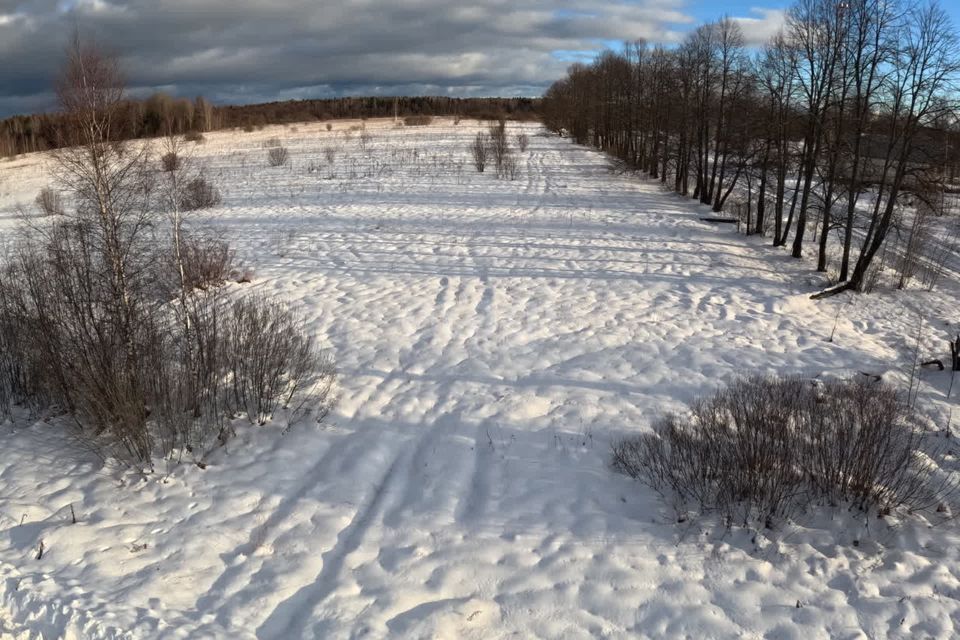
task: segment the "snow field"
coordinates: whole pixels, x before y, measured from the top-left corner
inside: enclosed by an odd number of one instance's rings
[[[905,385],[921,314],[931,329],[921,335],[924,353],[943,355],[946,321],[957,308],[956,277],[936,293],[909,291],[811,302],[807,296],[822,285],[807,262],[698,220],[705,210],[642,179],[610,173],[602,156],[526,124],[509,123],[511,138],[522,129],[531,136],[516,182],[474,172],[467,149],[479,124],[441,120],[428,127],[396,128],[390,121],[369,121],[361,145],[361,122],[273,127],[258,133],[218,132],[189,151],[224,195],[221,207],[198,214],[192,223],[222,232],[256,275],[250,285],[301,308],[321,341],[333,351],[340,374],[340,403],[322,425],[246,427],[201,470],[191,465],[171,466],[146,479],[97,463],[51,425],[17,420],[0,427],[0,633],[18,637],[227,638],[766,637],[774,638],[949,637],[960,622],[960,543],[953,524],[868,518],[829,508],[774,531],[727,530],[713,522],[680,523],[651,491],[607,469],[609,444],[743,373],[846,376],[868,371]],[[0,163],[0,232],[10,237],[16,203],[29,203],[45,183],[43,155]],[[922,399],[943,424],[954,405],[946,397],[950,375],[924,372]],[[263,142],[278,137],[291,152],[290,166],[269,168]],[[47,552],[34,560],[41,538]]]

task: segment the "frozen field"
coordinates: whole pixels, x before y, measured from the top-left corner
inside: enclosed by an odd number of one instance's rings
[[[906,385],[920,318],[924,321],[922,356],[942,357],[957,319],[957,273],[948,273],[942,289],[808,300],[823,284],[807,262],[699,219],[705,210],[642,179],[610,173],[602,155],[523,124],[531,139],[516,182],[474,172],[467,149],[477,124],[441,122],[428,127],[395,128],[390,122],[367,123],[368,137],[338,121],[332,133],[317,125],[213,135],[190,151],[224,195],[223,204],[193,219],[223,232],[256,275],[250,285],[297,305],[337,360],[341,400],[325,423],[244,428],[206,467],[162,465],[148,479],[100,465],[50,425],[21,422],[0,425],[0,637],[135,638],[820,638],[949,637],[960,632],[960,536],[954,523],[868,518],[830,509],[772,531],[727,531],[711,522],[679,524],[651,491],[608,470],[609,443],[743,373],[799,373],[813,377],[873,373]],[[0,163],[0,234],[12,233],[16,203],[29,203],[46,183],[43,155]],[[949,373],[926,371],[920,400],[945,428],[949,417]],[[291,150],[291,167],[268,168],[262,142],[277,136]],[[34,559],[41,538],[47,551]]]

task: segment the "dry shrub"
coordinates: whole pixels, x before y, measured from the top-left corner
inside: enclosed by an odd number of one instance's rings
[[[272,167],[278,167],[286,165],[289,160],[289,152],[285,147],[278,146],[268,150],[268,164]]]
[[[361,148],[364,149],[372,142],[373,136],[364,128],[359,138],[359,143]]]
[[[229,303],[214,289],[189,297],[185,311],[190,327],[172,346],[178,355],[172,362],[181,363],[166,375],[176,374],[176,383],[164,397],[174,410],[164,412],[163,432],[171,442],[202,452],[213,442],[225,440],[230,434],[230,423],[235,417],[244,416],[252,423],[263,425],[282,409],[289,421],[296,420],[307,406],[316,410],[318,419],[322,418],[331,405],[335,371],[330,357],[316,347],[301,318],[283,305],[260,297],[242,298]]]
[[[528,135],[524,133],[521,133],[516,136],[517,145],[521,152],[525,152],[529,145],[529,139]]]
[[[164,172],[174,172],[181,168],[182,164],[180,157],[177,153],[172,151],[165,154],[161,157],[161,165]]]
[[[261,143],[262,148],[268,149],[272,148],[281,147],[282,143],[280,139],[276,137],[271,137]]]
[[[505,120],[501,118],[496,124],[489,127],[490,154],[496,166],[498,177],[503,177],[504,173],[504,163],[510,152],[506,130],[506,125]]]
[[[243,131],[247,133],[251,133],[256,131],[256,127],[252,124],[247,124],[243,126]]]
[[[520,169],[516,158],[513,153],[508,153],[502,160],[499,169],[499,177],[511,180],[512,181],[517,179],[520,175]]]
[[[753,377],[739,380],[708,399],[696,402],[687,415],[668,415],[657,424],[654,433],[623,439],[613,445],[613,464],[616,469],[642,481],[685,508],[722,514],[730,523],[758,520],[769,526],[778,518],[790,517],[814,504],[849,505],[858,509],[887,513],[896,508],[923,509],[941,504],[947,488],[934,482],[928,456],[937,455],[930,439],[919,430],[911,409],[893,388],[881,382],[835,381],[816,385],[802,379]]]
[[[184,139],[189,142],[193,142],[199,144],[205,142],[205,137],[202,132],[196,131],[189,131],[184,135]]]
[[[214,285],[229,268],[229,250],[223,244],[185,242],[178,207],[173,207],[172,246],[160,241],[155,173],[143,145],[129,145],[106,136],[111,118],[119,116],[123,90],[114,60],[78,46],[72,51],[58,93],[65,111],[76,123],[77,144],[54,151],[55,175],[77,205],[67,215],[43,225],[26,225],[0,266],[0,409],[20,403],[46,416],[61,415],[96,452],[147,468],[156,455],[168,455],[208,441],[212,432],[224,437],[224,426],[241,411],[260,424],[281,407],[294,408],[332,387],[333,367],[316,349],[301,320],[284,307],[259,298],[221,304]],[[219,201],[219,194],[200,177],[187,184],[184,208],[198,208]],[[186,263],[169,257],[186,246]],[[176,266],[187,272],[187,286],[182,286]]]
[[[218,189],[214,185],[207,181],[204,176],[200,175],[187,183],[184,188],[180,204],[181,208],[186,211],[190,211],[213,207],[221,204],[221,196]]]
[[[112,287],[109,266],[96,244],[98,231],[94,225],[60,222],[29,238],[19,247],[6,268],[17,277],[6,281],[4,296],[15,313],[2,323],[16,322],[21,349],[14,353],[23,379],[31,383],[21,394],[30,400],[26,403],[46,413],[68,413],[104,454],[137,463],[148,460],[154,444],[147,426],[149,404],[144,383],[149,364],[143,357],[151,344],[162,338],[163,331],[149,314],[153,308],[138,296],[145,291],[145,271],[139,271],[137,263],[128,263],[128,284],[139,299],[129,299],[124,313],[118,313],[109,295]],[[147,244],[135,242],[133,248],[143,261],[141,252],[150,252]]]
[[[38,353],[29,326],[30,318],[25,314],[23,291],[17,284],[22,275],[19,270],[8,264],[0,275],[0,415],[9,415],[14,406],[33,406],[40,404],[38,400],[43,388],[42,381],[45,374],[43,364],[42,353]]]
[[[475,137],[471,147],[473,163],[477,171],[481,173],[485,170],[488,156],[489,145],[489,141],[486,135],[482,132],[478,132]]]
[[[332,147],[328,146],[323,148],[323,152],[325,159],[328,164],[333,164],[336,154],[336,149]]]
[[[40,191],[35,200],[36,205],[43,215],[63,215],[64,211],[63,198],[58,191],[50,187],[45,187]]]
[[[433,121],[432,116],[426,115],[412,115],[404,117],[403,121],[405,126],[429,126]]]
[[[183,241],[181,251],[181,258],[184,270],[185,287],[189,290],[199,289],[203,290],[221,285],[226,281],[233,269],[234,253],[227,242],[216,237],[204,236],[193,237],[188,235]]]
[[[325,127],[328,132],[332,130],[333,127],[331,123],[326,123]]]
[[[147,468],[155,456],[188,451],[200,461],[210,445],[229,436],[229,422],[239,415],[261,425],[282,409],[288,422],[297,419],[307,407],[318,409],[321,418],[329,407],[335,374],[331,359],[316,346],[302,319],[283,305],[258,297],[227,302],[216,286],[229,271],[230,252],[225,243],[212,239],[186,239],[184,263],[190,286],[198,288],[175,303],[149,297],[154,289],[138,288],[130,324],[121,323],[108,312],[98,255],[90,250],[90,230],[72,225],[57,225],[40,244],[22,245],[4,267],[0,290],[0,408],[7,413],[13,405],[29,407],[45,415],[67,414],[79,428],[78,435],[102,455]],[[119,348],[124,331],[131,332],[131,349]]]
[[[234,410],[247,416],[250,421],[262,424],[270,419],[278,408],[291,409],[298,408],[294,400],[299,392],[305,389],[312,376],[320,377],[327,385],[334,376],[333,366],[328,356],[318,350],[305,328],[303,320],[283,305],[258,297],[250,297],[233,302],[223,330],[229,346],[225,363],[230,383],[229,392]]]

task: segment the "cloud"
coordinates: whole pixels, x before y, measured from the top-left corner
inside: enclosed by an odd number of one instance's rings
[[[744,35],[745,42],[752,46],[761,45],[767,42],[781,30],[785,22],[787,11],[778,9],[752,8],[750,17],[737,17],[733,19],[739,23]]]
[[[372,93],[436,93],[456,95],[537,95],[564,73],[572,52],[597,51],[612,42],[641,38],[672,43],[694,23],[681,0],[479,0],[464,2],[444,0],[99,0],[0,0],[0,114],[52,107],[49,91],[73,29],[78,26],[83,37],[92,38],[119,56],[131,87],[144,91],[159,87],[185,97],[200,94],[223,102]],[[769,28],[775,12],[760,13],[741,22],[749,36]]]

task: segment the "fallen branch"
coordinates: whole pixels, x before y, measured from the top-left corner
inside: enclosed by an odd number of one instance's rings
[[[718,223],[735,224],[740,221],[736,218],[712,217],[701,217],[699,220],[712,223]]]
[[[815,300],[833,296],[843,292],[849,289],[850,285],[849,281],[844,281],[814,294],[809,297]]]

